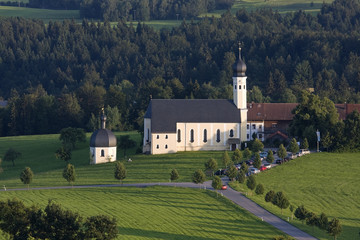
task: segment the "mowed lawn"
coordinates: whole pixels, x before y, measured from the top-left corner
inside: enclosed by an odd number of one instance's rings
[[[265,193],[270,190],[279,191],[283,191],[294,206],[304,205],[305,208],[319,215],[323,212],[328,215],[331,220],[334,217],[339,218],[343,227],[343,232],[338,239],[359,239],[360,225],[360,178],[359,174],[360,170],[360,153],[314,153],[296,159],[282,165],[261,173],[256,176],[257,183],[262,183],[265,188]],[[299,228],[303,229],[321,239],[332,239],[330,236],[316,228],[309,227],[299,221],[290,221]],[[260,197],[253,194],[250,198],[276,215],[281,216],[280,209],[264,201],[264,195]],[[249,193],[245,185],[239,184],[235,184],[235,188],[242,192]],[[283,218],[286,219],[291,216],[289,209],[283,211]]]
[[[14,192],[1,192],[0,200],[16,197],[24,201],[27,206],[34,204],[44,208],[50,198],[67,209],[78,212],[85,217],[102,214],[115,217],[117,219],[119,234],[117,239],[129,240],[134,239],[185,239],[192,239],[196,240],[205,239],[269,239],[282,233],[271,226],[245,211],[222,197],[216,197],[216,193],[205,190],[155,186],[157,187],[138,188],[134,187],[56,190],[34,190]],[[0,239],[4,239],[0,232]]]
[[[0,139],[0,158],[4,155],[7,149],[11,147],[22,153],[21,157],[15,161],[15,166],[10,162],[2,162],[3,173],[0,174],[1,186],[4,185],[8,188],[19,188],[26,187],[21,182],[19,178],[20,172],[27,166],[31,168],[34,173],[34,177],[30,187],[56,186],[69,185],[62,176],[62,172],[65,166],[65,162],[55,158],[55,152],[62,145],[58,139],[60,135],[39,135],[34,136],[4,137]],[[127,176],[123,183],[148,182],[168,182],[170,178],[170,172],[174,167],[178,170],[180,177],[178,181],[191,181],[192,174],[198,169],[204,169],[204,163],[212,157],[216,159],[221,167],[221,160],[222,152],[184,152],[175,154],[163,155],[145,155],[141,154],[135,155],[136,148],[128,150],[124,158],[124,151],[118,148],[118,160],[123,162],[127,169]],[[74,185],[100,184],[114,184],[119,183],[114,177],[114,163],[109,163],[97,165],[90,165],[89,144],[90,133],[86,142],[78,144],[76,149],[72,153],[72,158],[70,161],[75,167],[77,178]],[[124,132],[115,134],[118,136],[123,135],[129,135],[138,142],[142,141],[140,135],[136,132]],[[130,156],[133,162],[126,162]]]
[[[7,17],[18,17],[39,19],[45,21],[43,22],[56,21],[54,20],[61,21],[67,19],[80,19],[80,14],[79,10],[54,10],[44,9],[32,8],[16,7],[4,6],[0,6],[0,16]]]

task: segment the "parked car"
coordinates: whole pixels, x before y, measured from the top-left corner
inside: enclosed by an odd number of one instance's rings
[[[246,164],[250,166],[251,165],[253,165],[254,161],[252,160],[248,160],[247,159]]]
[[[267,158],[268,154],[267,152],[262,152],[258,155],[260,155],[261,160],[265,160]]]
[[[282,165],[283,161],[282,159],[277,159],[275,162],[275,163],[280,165],[281,163]]]
[[[250,168],[249,171],[250,174],[256,174],[260,172],[260,170],[256,168]]]
[[[259,170],[262,171],[268,170],[267,169],[264,165],[262,166],[261,166]]]
[[[268,169],[269,169],[273,166],[269,163],[265,163],[264,166]]]
[[[218,170],[213,174],[216,175],[225,175],[225,171],[223,168],[222,170]]]
[[[299,151],[302,155],[309,154],[310,154],[310,151],[306,149],[300,149]]]
[[[227,190],[227,186],[225,185],[224,184],[221,188],[221,190]]]

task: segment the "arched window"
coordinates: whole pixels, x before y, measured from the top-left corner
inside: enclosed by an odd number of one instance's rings
[[[145,141],[149,142],[150,135],[150,131],[151,130],[147,129],[147,140]]]
[[[104,157],[105,155],[105,154],[104,150],[101,150],[101,157]]]
[[[194,141],[194,131],[192,128],[190,131],[190,142],[193,143]]]
[[[220,142],[221,141],[220,136],[220,130],[218,129],[217,131],[216,142]]]
[[[169,148],[168,147],[168,145],[165,145],[165,149]]]
[[[168,135],[165,135],[165,139],[168,139]]]
[[[230,131],[230,137],[233,137],[234,136],[234,132],[232,128]]]
[[[207,131],[208,130],[204,129],[203,136],[203,142],[205,142],[206,144],[207,140]]]
[[[181,131],[182,130],[178,129],[177,134],[177,142],[181,142]]]
[[[156,148],[159,149],[159,145],[157,145]]]
[[[234,89],[236,90],[236,85],[234,85]]]

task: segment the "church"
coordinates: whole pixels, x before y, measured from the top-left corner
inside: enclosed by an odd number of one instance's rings
[[[246,94],[246,65],[241,57],[241,49],[239,49],[239,56],[233,66],[233,100],[215,99],[152,99],[148,107],[144,117],[144,128],[143,153],[156,154],[174,153],[178,151],[222,150],[233,150],[240,148],[241,142],[246,141],[249,130],[247,124],[247,116],[248,112]]]
[[[149,154],[157,154],[174,153],[178,151],[225,150],[231,151],[241,147],[241,143],[252,140],[254,133],[258,139],[262,141],[268,140],[273,142],[277,141],[280,142],[289,141],[287,130],[294,116],[292,111],[299,103],[247,103],[246,65],[241,57],[241,49],[239,49],[239,56],[233,66],[233,100],[216,99],[152,99],[148,107],[144,117],[144,129],[143,152]],[[348,114],[356,110],[360,112],[360,104],[345,104],[335,104],[340,119],[344,120]]]

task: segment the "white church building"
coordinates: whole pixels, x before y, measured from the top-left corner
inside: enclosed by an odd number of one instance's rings
[[[249,140],[249,132],[247,122],[247,110],[246,88],[246,66],[241,57],[241,49],[239,49],[239,56],[233,67],[233,100],[219,99],[220,100],[198,99],[153,99],[151,100],[144,117],[144,128],[143,153],[156,154],[174,153],[178,151],[220,150],[234,150],[240,147],[241,142]]]

